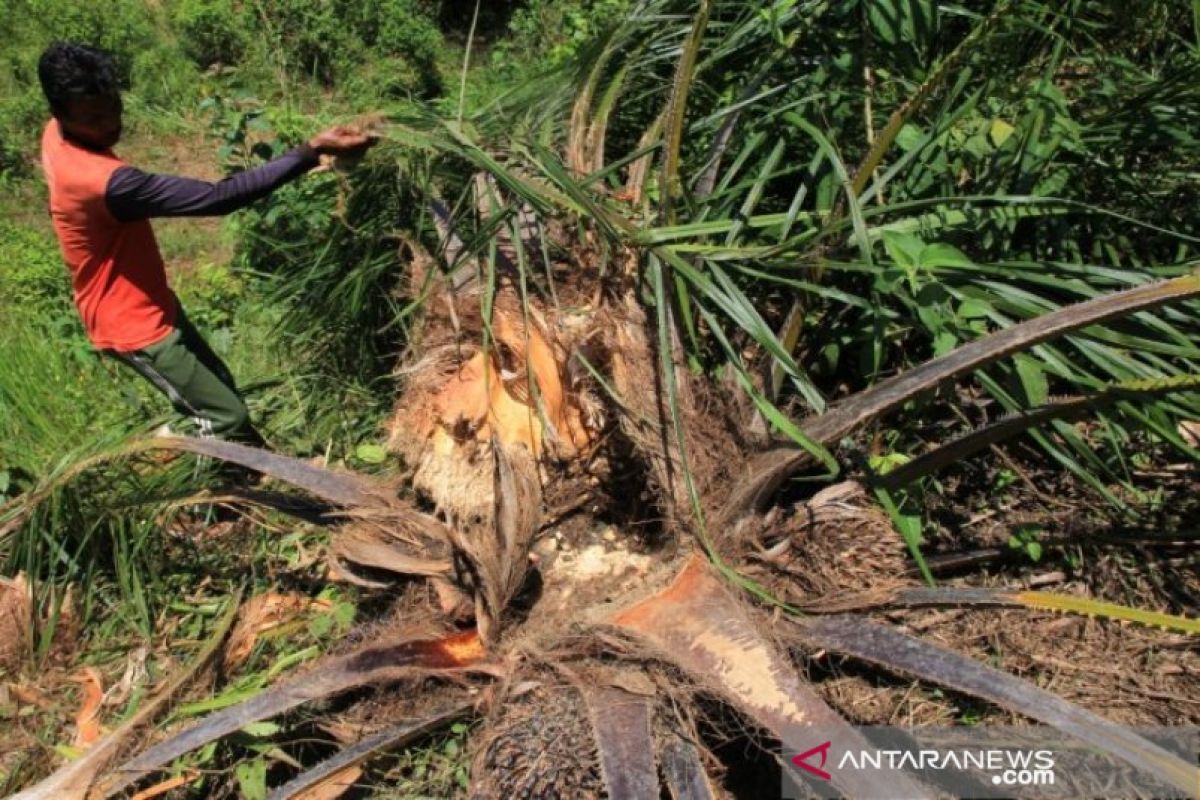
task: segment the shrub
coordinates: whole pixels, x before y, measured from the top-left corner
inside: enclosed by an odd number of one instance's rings
[[[525,6],[514,12],[509,24],[509,38],[493,48],[492,58],[494,66],[510,71],[514,70],[533,74],[547,67],[563,64],[599,33],[622,18],[630,6],[629,0],[531,0]]]
[[[123,80],[128,82],[137,55],[154,47],[158,39],[155,21],[147,4],[130,0],[113,0],[103,3],[81,3],[64,0],[3,0],[10,14],[14,16],[13,26],[22,34],[16,40],[23,45],[15,55],[29,64],[29,72],[35,72],[37,56],[47,43],[57,40],[85,43],[104,49],[113,55]]]
[[[355,22],[355,27],[363,42],[384,58],[383,67],[379,72],[388,76],[391,80],[385,80],[385,94],[395,96],[397,87],[400,91],[412,90],[428,97],[440,89],[436,65],[437,56],[444,43],[440,32],[429,15],[423,11],[415,0],[383,0],[382,2],[357,4],[358,18]]]
[[[18,176],[30,173],[29,155],[37,152],[37,138],[47,114],[37,77],[37,61],[43,49],[53,41],[64,40],[91,44],[112,53],[124,86],[135,91],[135,98],[154,106],[177,108],[193,104],[197,81],[193,67],[172,45],[163,43],[163,32],[150,6],[136,0],[115,0],[105,3],[81,3],[70,0],[0,0],[0,38],[6,45],[0,52],[0,176]]]
[[[172,5],[170,12],[170,21],[178,36],[183,52],[200,66],[206,68],[215,64],[235,64],[242,58],[246,50],[249,28],[253,21],[246,12],[241,10],[230,0],[180,0]]]
[[[25,176],[31,172],[32,161],[29,155],[37,151],[38,137],[48,114],[45,101],[39,89],[24,88],[14,84],[7,86],[0,80],[0,176]]]
[[[265,0],[257,7],[262,13],[252,22],[258,35],[254,39],[267,50],[260,51],[261,57],[278,64],[294,75],[303,75],[327,85],[332,84],[339,68],[357,49],[342,13],[341,4],[330,0]]]
[[[57,246],[50,235],[25,226],[0,221],[0,294],[7,305],[23,314],[45,317],[73,310],[71,306],[71,292],[68,274]]]
[[[199,80],[193,65],[171,46],[160,45],[141,53],[135,57],[131,73],[131,87],[133,95],[149,106],[186,113],[194,107],[199,97]]]
[[[261,32],[258,40],[268,43],[263,56],[278,63],[293,74],[302,74],[328,86],[350,78],[365,65],[372,67],[373,74],[358,79],[359,90],[366,86],[382,86],[392,95],[413,91],[426,95],[438,89],[436,58],[443,40],[431,16],[414,0],[384,0],[375,4],[356,0],[266,0],[260,5],[261,12],[250,24]],[[378,69],[380,59],[387,59],[390,78]]]

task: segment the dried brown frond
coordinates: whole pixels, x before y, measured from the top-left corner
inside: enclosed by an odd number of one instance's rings
[[[811,498],[787,511],[777,508],[765,515],[747,518],[737,528],[737,543],[740,557],[752,563],[747,569],[781,596],[796,604],[814,606],[837,602],[839,597],[867,592],[883,593],[913,580],[906,577],[909,563],[907,549],[884,512],[871,502],[860,483],[844,482],[823,489]]]
[[[31,638],[34,624],[32,595],[30,587],[23,573],[19,573],[15,578],[0,578],[0,673],[13,674],[17,671],[31,652],[32,642]]]
[[[604,796],[604,784],[583,698],[575,687],[559,684],[540,686],[520,697],[497,707],[476,747],[472,763],[471,797],[481,800],[502,797],[590,800]]]

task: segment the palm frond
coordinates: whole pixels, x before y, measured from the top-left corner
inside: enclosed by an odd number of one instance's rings
[[[1200,779],[1200,770],[1177,756],[1128,729],[1072,704],[1053,694],[952,651],[856,616],[837,616],[808,619],[800,626],[803,637],[812,644],[940,684],[971,695],[980,697],[1044,723],[1120,758],[1136,768],[1145,769],[1168,784],[1185,792],[1192,792]]]

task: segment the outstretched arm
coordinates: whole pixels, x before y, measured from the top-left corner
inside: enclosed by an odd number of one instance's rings
[[[375,139],[354,128],[339,126],[318,134],[307,143],[255,169],[240,172],[216,183],[176,176],[147,173],[130,166],[121,167],[113,172],[106,188],[106,204],[115,218],[123,222],[157,217],[204,216],[229,214],[270,193],[283,184],[300,176],[318,164],[318,155],[360,151],[372,145]]]
[[[156,217],[203,216],[229,214],[268,194],[281,185],[305,173],[318,164],[317,151],[305,144],[257,168],[240,172],[215,183],[178,176],[148,173],[130,166],[123,166],[114,171],[107,185],[105,197],[108,208],[115,218],[123,222]]]

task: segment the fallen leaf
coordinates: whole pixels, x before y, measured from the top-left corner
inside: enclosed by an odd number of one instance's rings
[[[125,670],[119,682],[115,684],[106,691],[104,699],[104,706],[119,706],[124,704],[131,694],[134,687],[145,684],[148,679],[148,675],[145,663],[149,653],[149,648],[143,645],[128,654]]]
[[[54,628],[50,651],[51,658],[61,663],[69,664],[74,662],[79,652],[82,633],[82,625],[74,602],[75,590],[74,585],[68,585],[58,607],[57,617],[54,621]],[[50,616],[43,620],[43,624],[48,624],[54,612],[49,612]]]
[[[330,775],[321,781],[293,796],[291,800],[334,800],[350,789],[361,776],[363,771],[359,765],[352,765]]]
[[[132,796],[129,800],[150,800],[180,786],[184,785],[198,777],[199,773],[193,770],[190,770],[180,775],[163,781],[139,792]]]
[[[15,672],[27,657],[31,647],[31,635],[33,623],[32,594],[24,573],[20,573],[14,578],[0,578],[0,670],[7,672]]]
[[[331,736],[340,743],[345,744],[349,744],[363,738],[364,732],[362,724],[352,724],[338,720],[320,723],[318,727],[323,731]]]
[[[1179,434],[1190,447],[1200,447],[1200,421],[1182,421],[1178,423],[1177,430]]]
[[[189,684],[219,653],[220,646],[231,628],[240,599],[240,592],[235,595],[228,610],[222,617],[213,634],[187,667],[167,679],[162,687],[141,702],[137,710],[114,731],[102,738],[81,755],[65,764],[37,783],[12,796],[9,800],[84,800],[91,790],[97,774],[113,759],[134,733],[139,732],[149,721],[156,719],[183,687]],[[108,781],[92,796],[109,797],[124,789],[126,785],[111,775]],[[106,788],[118,784],[120,788],[110,791]]]
[[[314,607],[329,608],[330,604],[325,601],[315,600],[299,593],[285,593],[267,592],[249,599],[240,612],[238,621],[231,634],[225,651],[224,666],[227,671],[238,667],[248,659],[260,635],[287,622]]]
[[[23,685],[12,683],[7,686],[13,698],[20,704],[34,706],[43,709],[48,709],[54,706],[54,701],[39,690],[31,686]]]
[[[76,715],[76,734],[73,745],[78,748],[86,748],[99,739],[103,732],[98,720],[98,713],[103,702],[104,693],[100,674],[95,667],[86,667],[72,678],[82,685],[82,701],[80,709]]]

